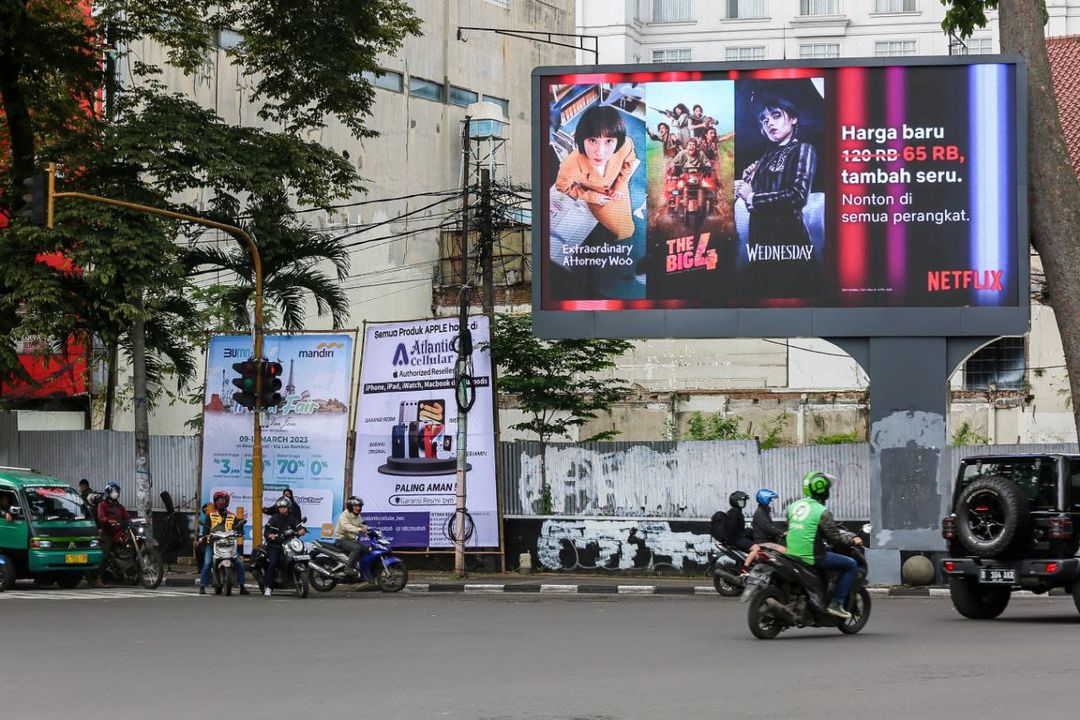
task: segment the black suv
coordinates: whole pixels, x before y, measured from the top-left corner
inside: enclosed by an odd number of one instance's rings
[[[1027,590],[1041,594],[1062,586],[1071,593],[1080,611],[1080,561],[1077,536],[1073,531],[1080,519],[1080,456],[1055,454],[975,456],[962,460],[953,494],[953,513],[942,520],[942,535],[948,542],[948,556],[941,562],[943,574],[948,578],[951,599],[958,612],[969,619],[993,619],[1002,613],[1009,602],[1012,590]]]

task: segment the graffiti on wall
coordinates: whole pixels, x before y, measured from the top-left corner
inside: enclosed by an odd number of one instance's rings
[[[638,570],[647,572],[666,568],[678,571],[688,571],[706,567],[713,542],[709,535],[687,531],[674,531],[668,521],[645,519],[629,519],[611,520],[582,518],[578,519],[551,519],[543,522],[536,542],[537,559],[544,568],[551,570]]]

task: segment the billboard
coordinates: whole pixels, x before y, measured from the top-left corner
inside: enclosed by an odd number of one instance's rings
[[[364,499],[364,521],[384,531],[396,547],[445,548],[453,546],[445,529],[455,510],[458,412],[454,386],[458,318],[435,319],[370,324],[365,327],[356,426],[356,445],[352,492]],[[469,317],[474,346],[472,358],[475,400],[467,419],[467,508],[476,528],[468,547],[500,547],[490,356],[484,345],[490,340],[490,330],[487,316]]]
[[[307,519],[309,538],[332,538],[334,523],[344,504],[345,466],[349,428],[354,336],[343,334],[264,335],[264,356],[283,365],[282,405],[262,414],[263,505],[268,507],[289,487]],[[231,380],[239,375],[231,366],[251,356],[252,336],[212,336],[209,347],[204,404],[200,507],[205,506],[218,489],[231,493],[231,509],[243,508],[247,517],[252,517],[252,413],[231,400],[236,389]],[[253,536],[250,522],[244,527],[247,539]]]
[[[730,336],[986,335],[1026,331],[1029,305],[1026,200],[1024,66],[1018,57],[986,56],[979,58],[923,58],[900,63],[894,59],[756,65],[716,64],[537,69],[534,73],[534,268],[534,329],[543,336],[719,337]]]

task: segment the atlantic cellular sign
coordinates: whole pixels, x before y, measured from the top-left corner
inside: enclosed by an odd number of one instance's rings
[[[1023,332],[1029,322],[1024,85],[1027,75],[1021,58],[1009,56],[778,63],[539,68],[533,73],[534,151],[534,329],[552,337],[993,335]]]

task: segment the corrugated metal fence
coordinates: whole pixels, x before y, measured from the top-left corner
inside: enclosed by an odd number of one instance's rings
[[[837,475],[844,484],[830,503],[840,520],[859,520],[869,518],[869,444],[794,447],[760,451],[754,441],[549,443],[545,463],[557,515],[707,518],[727,505],[728,494],[737,489],[752,493],[763,486],[775,490],[785,503],[801,494],[801,478],[809,469],[821,469]],[[0,464],[27,466],[74,483],[85,476],[96,490],[115,479],[123,488],[122,502],[134,506],[134,433],[114,431],[14,431],[14,414],[0,414]],[[152,499],[155,509],[163,509],[158,493],[167,489],[179,505],[195,497],[199,468],[199,438],[188,436],[151,436]],[[540,444],[534,441],[501,442],[499,451],[504,513],[510,515],[535,515],[540,508]],[[953,478],[963,457],[1003,453],[1078,453],[1076,443],[947,447],[943,456]]]
[[[121,501],[128,507],[135,506],[135,458],[134,433],[115,431],[24,431],[18,433],[19,466],[29,467],[75,484],[82,478],[86,478],[94,489],[100,490],[107,482],[116,481],[123,487]],[[194,497],[197,485],[199,452],[199,438],[187,436],[150,436],[150,464],[153,485],[151,493],[153,510],[164,510],[159,494],[167,489],[178,506]]]
[[[684,441],[680,442],[611,442],[549,445],[546,452],[547,472],[556,514],[708,518],[718,509],[728,508],[727,495],[738,489],[752,494],[761,486],[774,489],[784,504],[801,495],[801,479],[810,469],[821,469],[840,477],[842,484],[829,503],[840,520],[868,520],[870,513],[870,445],[864,444],[805,446],[759,451],[753,441]],[[534,515],[540,510],[540,473],[539,442],[516,441],[500,444],[504,513],[512,515]],[[1077,453],[1077,444],[946,447],[942,456],[954,478],[962,457],[1004,453]]]

